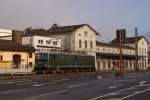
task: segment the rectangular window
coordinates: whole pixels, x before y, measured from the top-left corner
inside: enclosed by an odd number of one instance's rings
[[[48,40],[46,40],[46,44],[48,44]]]
[[[111,68],[111,64],[109,60],[108,63],[108,68]]]
[[[41,40],[41,44],[43,44],[43,40]]]
[[[54,40],[53,45],[57,45],[57,41],[55,41]]]
[[[106,64],[104,60],[103,62],[103,68],[105,69],[106,68]]]
[[[32,52],[29,52],[29,58],[32,58]]]
[[[144,54],[144,51],[142,47],[142,54]]]
[[[39,45],[40,44],[40,40],[38,40]]]
[[[46,40],[46,44],[50,44],[50,41],[48,40]]]
[[[40,44],[43,44],[43,40],[38,40],[39,45]]]
[[[3,59],[3,56],[1,54],[0,56],[0,61],[4,60]]]

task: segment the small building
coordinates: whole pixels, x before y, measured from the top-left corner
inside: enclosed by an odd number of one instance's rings
[[[31,35],[26,35],[22,37],[22,44],[25,45],[32,45],[36,50],[36,54],[39,53],[45,53],[54,52],[58,52],[62,50],[62,40],[59,38],[52,37],[46,36],[44,36],[44,34],[39,35],[37,34],[33,34]]]
[[[35,51],[34,47],[28,46],[24,46],[20,44],[13,42],[10,40],[0,40],[0,74],[17,73],[21,73],[32,72],[33,68],[34,70],[35,60]]]

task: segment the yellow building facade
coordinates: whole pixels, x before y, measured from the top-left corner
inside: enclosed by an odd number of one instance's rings
[[[32,47],[27,46],[23,46],[19,44],[13,43],[7,40],[0,40],[0,42],[7,42],[5,43],[7,44],[2,44],[0,43],[0,74],[6,73],[25,72],[32,72],[34,68],[35,64],[35,49]]]
[[[28,56],[30,55],[29,52],[24,52],[14,51],[16,52],[12,51],[0,51],[0,55],[2,58],[2,60],[0,62],[0,69],[4,69],[2,68],[6,69],[15,68],[15,65],[13,61],[13,56],[18,55],[22,56],[21,57],[21,61],[19,65],[19,67],[24,68],[33,68],[35,64],[35,54],[34,53],[30,54],[33,56],[31,57]]]

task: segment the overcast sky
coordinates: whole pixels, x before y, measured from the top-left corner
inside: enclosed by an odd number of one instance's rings
[[[133,35],[135,25],[136,26],[137,26],[141,34],[150,32],[150,0],[0,0],[0,28],[12,29],[23,30],[28,27],[39,28],[43,28],[47,29],[48,28],[54,23],[56,23],[60,25],[65,25],[78,24],[87,23],[91,25],[93,27],[100,33],[102,33],[102,36],[105,37],[105,41],[107,39],[111,40],[111,39],[115,34],[115,30],[119,28],[127,28],[128,30],[128,34],[129,36]]]

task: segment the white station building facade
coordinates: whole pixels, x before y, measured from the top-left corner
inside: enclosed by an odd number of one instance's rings
[[[22,44],[25,45],[31,45],[36,49],[36,53],[45,53],[55,51],[56,52],[57,51],[58,52],[62,50],[62,44],[60,43],[62,43],[60,38],[49,37],[45,36],[34,35],[30,36],[26,36],[22,37]]]
[[[80,53],[87,55],[89,55],[94,56],[95,60],[95,68],[99,71],[110,71],[114,70],[118,68],[120,50],[119,47],[119,35],[117,31],[116,34],[116,38],[109,43],[107,43],[101,42],[96,40],[96,36],[99,35],[97,31],[89,25],[87,24],[74,25],[66,26],[60,26],[56,24],[55,23],[52,27],[46,30],[44,29],[28,29],[23,36],[21,35],[14,35],[18,38],[16,40],[20,41],[24,45],[31,45],[36,49],[35,53],[59,52]],[[122,46],[122,61],[124,69],[129,70],[134,70],[138,67],[139,70],[147,70],[148,68],[148,46],[149,42],[144,36],[132,37],[126,37],[126,31],[124,30]],[[13,30],[2,30],[1,28],[0,33],[0,38],[11,40],[13,40],[12,37]],[[138,64],[136,67],[136,59],[138,59]],[[136,47],[136,43],[137,45],[137,50]],[[21,39],[19,38],[22,37]]]
[[[53,24],[51,28],[47,30],[41,29],[30,30],[28,33],[32,34],[34,36],[27,36],[23,37],[23,44],[31,44],[39,51],[46,51],[50,50],[51,51],[49,48],[53,47],[53,48],[56,47],[56,49],[60,49],[62,51],[79,53],[83,53],[87,55],[90,55],[95,57],[95,66],[98,72],[99,71],[107,71],[117,69],[117,66],[119,62],[119,54],[120,54],[118,37],[118,32],[116,32],[116,38],[109,43],[100,42],[96,41],[96,35],[100,35],[96,32],[94,28],[87,24],[74,25],[66,26],[60,26],[56,24]],[[148,46],[149,42],[148,41],[144,36],[134,37],[126,37],[126,30],[124,30],[122,48],[122,57],[123,61],[122,61],[124,69],[129,70],[134,70],[137,66],[139,70],[144,70],[148,69]],[[47,45],[49,44],[48,40],[52,41],[53,40],[57,40],[57,45]],[[136,57],[136,50],[135,46],[137,40],[138,49],[137,51],[138,53]],[[136,66],[136,60],[138,57],[138,65]],[[48,48],[44,48],[47,47],[49,47]],[[54,37],[56,38],[51,38]]]

